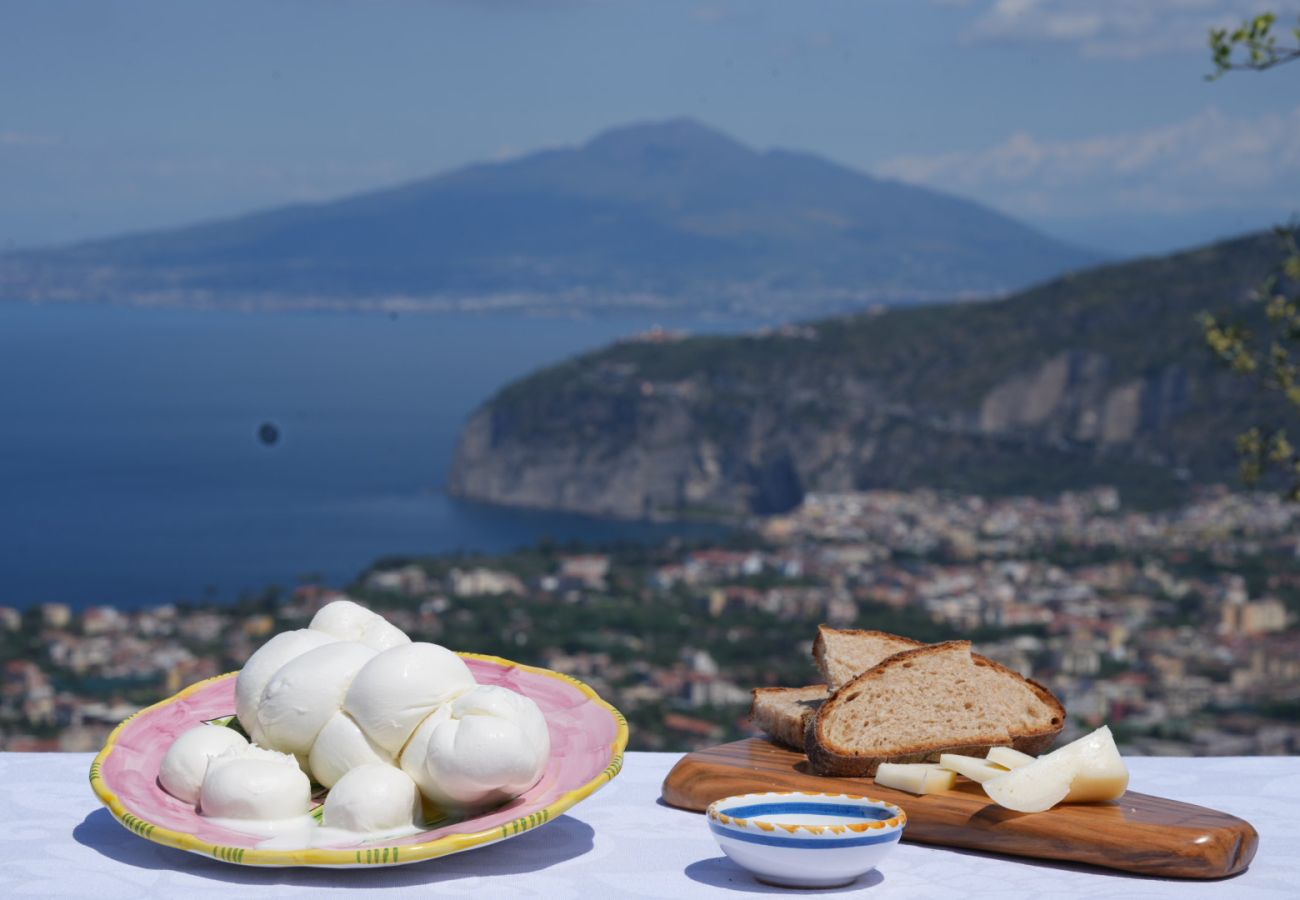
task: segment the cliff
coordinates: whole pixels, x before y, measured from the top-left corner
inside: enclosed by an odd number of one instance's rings
[[[798,503],[806,491],[925,486],[992,493],[1060,490],[1097,483],[1118,484],[1131,500],[1170,501],[1190,482],[1233,478],[1235,434],[1258,417],[1276,414],[1218,366],[1203,346],[1196,314],[1241,303],[1282,258],[1280,243],[1272,234],[1251,236],[1171,256],[1103,267],[1058,279],[1000,301],[898,310],[831,319],[766,335],[696,338],[669,343],[625,342],[562,364],[509,385],[472,415],[461,436],[449,485],[455,495],[498,503],[628,517],[743,514],[782,511]]]

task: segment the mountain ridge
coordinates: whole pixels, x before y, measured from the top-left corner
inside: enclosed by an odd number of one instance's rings
[[[1097,259],[971,201],[862,173],[812,154],[783,150],[758,151],[689,118],[611,128],[579,146],[544,150],[506,161],[473,164],[423,179],[321,203],[297,204],[226,219],[0,256],[0,295],[8,299],[98,299],[122,302],[189,302],[204,305],[361,306],[391,303],[456,309],[468,302],[727,307],[802,315],[877,301],[921,300],[1004,291]]]
[[[1241,303],[1285,255],[1275,234],[1257,234],[1192,250],[1070,274],[1001,300],[839,317],[760,335],[691,338],[670,343],[625,342],[554,366],[507,386],[472,415],[461,433],[449,482],[451,493],[474,500],[632,518],[781,512],[812,491],[928,487],[984,493],[1051,492],[1102,483],[1115,484],[1140,502],[1167,502],[1182,496],[1190,484],[1234,478],[1233,437],[1248,425],[1280,416],[1283,410],[1220,368],[1203,345],[1196,317],[1200,311]],[[1239,315],[1258,315],[1258,304],[1237,309]]]

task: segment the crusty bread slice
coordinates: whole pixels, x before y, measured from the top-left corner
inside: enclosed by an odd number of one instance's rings
[[[821,624],[813,645],[812,654],[814,662],[830,690],[834,691],[890,656],[903,651],[923,646],[922,642],[881,631],[845,629],[835,629]]]
[[[777,742],[800,751],[804,750],[807,727],[818,707],[828,698],[829,692],[825,685],[814,685],[798,688],[754,688],[750,715],[751,721]]]
[[[880,762],[918,762],[934,760],[943,752],[983,755],[991,746],[1009,746],[1036,755],[1046,750],[1064,725],[1064,708],[1047,689],[990,660],[971,653],[969,641],[954,641],[910,649],[893,655],[840,688],[818,708],[806,736],[806,749],[813,769],[825,775],[872,775]]]
[[[816,665],[832,692],[895,653],[926,646],[923,642],[885,632],[867,630],[835,629],[821,624],[813,648],[813,657]],[[1025,679],[1045,702],[1060,709],[1063,719],[1064,711],[1056,697],[1043,686],[1029,679]],[[1021,677],[1017,673],[986,657],[972,653],[973,657],[983,665]]]

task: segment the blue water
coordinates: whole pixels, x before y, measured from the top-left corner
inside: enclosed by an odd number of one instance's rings
[[[132,606],[186,599],[229,598],[273,584],[290,586],[306,575],[343,585],[378,556],[469,549],[500,552],[542,539],[597,541],[664,537],[691,527],[609,522],[576,516],[495,508],[453,500],[442,492],[458,429],[469,413],[503,384],[533,369],[655,324],[701,331],[739,331],[757,323],[626,316],[571,320],[512,315],[401,316],[286,313],[231,313],[77,306],[0,305],[0,605],[26,606],[41,601]],[[260,424],[278,425],[281,439],[270,447],[257,440]]]

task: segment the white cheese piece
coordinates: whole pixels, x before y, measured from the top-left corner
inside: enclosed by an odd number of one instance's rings
[[[945,753],[940,756],[940,766],[982,784],[1000,775],[1005,774],[1008,770],[987,760],[967,755]]]
[[[1009,770],[1019,768],[1035,761],[1036,757],[1022,752],[1010,747],[995,747],[990,749],[986,757],[989,762]]]
[[[924,763],[906,764],[881,763],[874,778],[877,785],[922,795],[950,790],[954,787],[956,775],[953,771],[945,769],[937,764]]]
[[[393,757],[369,739],[356,723],[346,713],[339,711],[324,726],[313,744],[309,758],[310,773],[320,785],[330,789],[348,771],[361,765],[374,764],[396,765]]]
[[[1128,782],[1128,773],[1108,728],[1104,727],[1064,747],[1038,758],[1033,762],[984,783],[984,789],[991,799],[1003,807],[1022,812],[1041,812],[1061,802],[1092,802],[1116,799],[1125,792]]]
[[[1127,790],[1129,774],[1108,727],[1104,726],[1096,731],[1079,739],[1056,752],[1070,754],[1076,761],[1076,772],[1065,802],[1097,802],[1118,799]]]
[[[308,629],[328,634],[338,640],[359,641],[364,630],[376,615],[374,612],[350,600],[343,599],[330,602],[318,610],[309,624]]]
[[[376,614],[369,624],[364,628],[359,639],[360,642],[378,651],[386,650],[398,646],[411,643],[410,638],[405,633],[382,617]]]
[[[210,759],[234,747],[248,747],[248,741],[236,730],[222,726],[203,724],[188,729],[175,740],[164,756],[160,767],[159,780],[164,789],[173,796],[191,804],[198,803],[201,787]]]
[[[376,655],[376,651],[358,642],[340,641],[322,646],[303,654],[280,668],[267,684],[257,710],[257,720],[262,736],[261,744],[283,752],[306,756],[323,727],[341,708],[354,676]]]
[[[420,724],[435,709],[477,686],[464,660],[449,650],[436,644],[418,642],[401,645],[381,652],[360,669],[347,692],[344,709],[374,743],[395,758]]]
[[[380,651],[411,642],[408,636],[382,616],[350,600],[335,600],[322,607],[314,616],[309,626],[311,630],[328,634],[339,640],[359,642]]]
[[[445,811],[479,808],[496,804],[520,794],[537,782],[546,767],[550,752],[549,730],[541,711],[533,700],[501,686],[479,686],[437,710],[419,726],[401,755],[401,767],[414,780],[431,804]]]
[[[320,631],[301,629],[277,634],[251,655],[237,677],[236,686],[236,714],[238,721],[255,743],[263,743],[263,738],[257,720],[257,709],[267,685],[275,674],[286,664],[305,653],[325,645],[336,642],[337,638]]]
[[[415,784],[407,774],[393,766],[381,764],[367,764],[349,770],[331,789],[324,803],[322,822],[323,826],[362,833],[380,833],[409,828],[422,820],[422,806],[420,794]]]
[[[291,755],[252,746],[233,748],[211,759],[201,788],[200,811],[204,816],[245,820],[285,820],[306,814],[310,807],[310,783]]]

